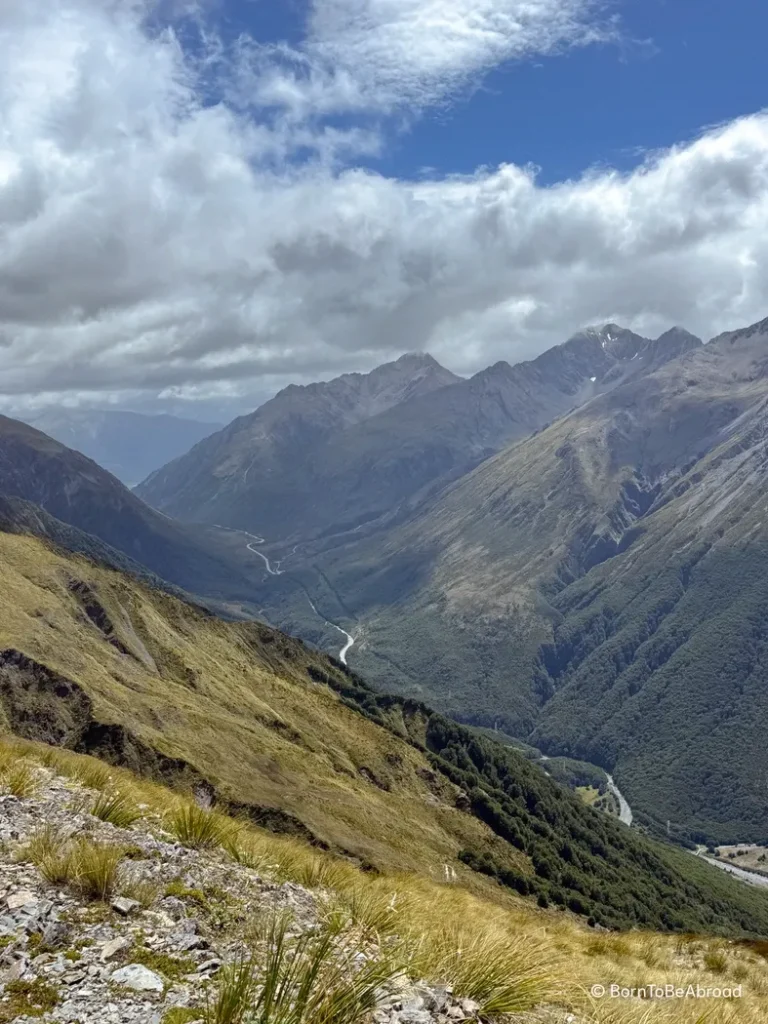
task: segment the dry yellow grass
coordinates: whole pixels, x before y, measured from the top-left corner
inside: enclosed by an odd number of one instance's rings
[[[453,807],[454,789],[446,782],[437,796],[429,783],[430,767],[421,753],[344,706],[329,688],[311,681],[306,668],[321,661],[300,644],[253,624],[234,624],[215,619],[178,600],[83,559],[55,551],[34,538],[0,533],[3,586],[0,590],[0,649],[15,649],[79,685],[91,700],[96,721],[124,725],[150,748],[188,763],[225,797],[258,808],[280,808],[329,846],[386,869],[406,867],[441,879],[446,863],[478,889],[492,889],[456,859],[461,848],[488,849],[511,866],[524,859],[475,819]],[[115,637],[128,654],[122,653],[85,614],[70,586],[72,579],[84,581],[113,623]],[[111,784],[113,769],[91,759],[81,768],[81,782],[101,791]]]
[[[346,861],[317,851],[300,840],[275,835],[237,820],[223,830],[221,855],[258,863],[260,873],[322,889],[326,916],[369,939],[377,936],[382,943],[398,942],[411,975],[451,984],[456,992],[478,1000],[492,1017],[502,1010],[526,1013],[511,1019],[541,1024],[560,1024],[572,1013],[574,1024],[764,1024],[768,1019],[768,963],[758,946],[701,936],[639,932],[617,933],[597,932],[564,912],[538,909],[526,903],[505,907],[489,901],[459,885],[444,885],[411,873],[373,875]],[[169,806],[190,807],[184,797],[118,769],[110,769],[111,782],[143,809],[145,827],[162,829]],[[0,760],[8,753],[39,762],[76,781],[93,762],[79,755],[8,737],[0,742]],[[741,987],[741,999],[610,997],[611,985],[628,990],[650,986],[702,989]],[[43,830],[36,839],[35,860],[56,851],[58,840]],[[594,985],[604,985],[607,995],[598,999],[590,993]]]

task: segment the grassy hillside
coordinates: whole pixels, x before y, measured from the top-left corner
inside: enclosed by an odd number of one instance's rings
[[[370,1024],[369,999],[349,1005],[349,972],[338,969],[351,962],[368,966],[352,975],[366,985],[372,964],[383,1005],[428,1001],[419,1021],[476,1020],[492,1024],[762,1024],[768,1012],[768,968],[763,941],[722,939],[690,934],[671,936],[644,930],[599,934],[571,915],[523,903],[501,905],[454,882],[435,882],[416,875],[365,872],[298,839],[276,836],[244,822],[201,810],[186,797],[90,758],[40,744],[4,737],[0,739],[0,791],[16,793],[3,812],[14,824],[13,839],[0,850],[0,870],[11,872],[54,910],[67,909],[63,946],[52,950],[25,917],[17,925],[13,946],[34,955],[33,968],[49,980],[6,984],[0,994],[0,1018],[11,1021],[44,999],[57,1020],[74,997],[90,1007],[89,1020],[98,1020],[99,999],[109,998],[114,1010],[135,1010],[136,994],[114,984],[101,955],[106,936],[123,936],[123,947],[110,964],[140,963],[158,973],[167,986],[159,1013],[164,1024],[201,1020],[208,1024],[239,1021],[259,990],[236,982],[252,972],[261,984],[276,973],[295,989],[298,980],[306,983],[311,1005],[334,1006],[332,1018],[308,1010],[290,1015],[295,1024],[317,1024],[318,1019],[355,1024]],[[167,915],[192,915],[201,951],[179,955],[177,921]],[[178,979],[210,956],[212,949],[226,964],[209,985],[202,974]],[[128,919],[111,910],[104,889],[138,900]],[[657,985],[665,997],[611,997],[609,988],[628,989]],[[56,826],[63,814],[85,835],[75,846]],[[274,926],[284,919],[286,902],[294,911],[289,935]],[[374,1019],[417,1019],[407,1007],[402,1015],[380,1011]],[[148,1015],[159,1006],[156,996],[143,1001]],[[325,943],[320,958],[308,941]],[[69,973],[53,972],[57,957]],[[242,950],[253,957],[242,971]],[[665,995],[668,988],[697,996]]]
[[[180,785],[212,792],[221,802],[278,831],[289,832],[379,870],[409,870],[434,879],[454,872],[465,886],[503,902],[526,895],[615,927],[642,925],[675,930],[768,935],[768,899],[690,857],[653,844],[587,807],[515,751],[467,731],[417,703],[375,694],[339,664],[266,627],[222,622],[171,596],[80,558],[57,553],[36,538],[0,534],[0,703],[7,727],[18,733],[95,754]]]

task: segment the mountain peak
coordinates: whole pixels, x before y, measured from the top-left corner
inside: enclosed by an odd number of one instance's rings
[[[431,354],[426,352],[415,351],[413,352],[406,352],[394,361],[395,365],[437,368],[443,368]]]
[[[656,343],[688,343],[689,347],[696,347],[703,344],[702,340],[681,326],[675,325],[663,333],[656,339]]]

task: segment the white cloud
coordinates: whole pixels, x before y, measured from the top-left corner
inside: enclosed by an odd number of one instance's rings
[[[500,359],[525,359],[588,323],[610,318],[650,332],[678,322],[706,335],[759,319],[768,314],[768,115],[756,113],[662,154],[628,176],[604,171],[552,188],[540,187],[531,171],[509,165],[462,179],[408,183],[339,164],[343,154],[377,144],[364,125],[333,133],[319,119],[259,119],[222,104],[206,105],[198,78],[207,56],[221,68],[215,45],[191,61],[171,31],[151,32],[141,20],[145,5],[97,0],[8,0],[0,9],[0,393],[10,402],[38,401],[41,395],[143,398],[164,393],[201,401],[371,366],[411,348],[428,349],[460,373]],[[456,36],[443,59],[436,52],[412,58],[417,94],[431,99],[491,62],[522,51],[498,42],[517,3],[474,4],[485,20],[472,23],[463,4],[421,4],[425,17],[441,10],[457,15],[445,31]],[[375,56],[388,33],[387,10],[413,16],[414,3],[360,3],[361,19],[345,30],[340,1],[315,12],[306,46],[320,47],[358,89],[384,88],[392,66]],[[315,154],[299,166],[289,160],[298,144]],[[366,51],[366,25],[379,36]],[[371,69],[370,82],[358,76],[363,65]]]
[[[342,110],[393,111],[408,109],[411,113],[440,101],[484,71],[508,60],[553,53],[563,46],[581,45],[609,37],[610,25],[600,25],[593,19],[599,0],[313,0],[305,40],[300,48],[254,46],[246,42],[240,51],[244,66],[253,72],[242,81],[257,102],[281,107],[301,117]]]

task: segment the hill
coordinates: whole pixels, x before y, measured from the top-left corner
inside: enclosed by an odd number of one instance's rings
[[[187,451],[198,442],[221,428],[221,424],[200,422],[171,415],[147,415],[124,410],[51,408],[30,416],[22,417],[26,422],[69,447],[89,457],[130,487],[134,486],[156,469]]]
[[[512,366],[502,361],[465,380],[457,380],[426,357],[406,357],[389,366],[419,373],[419,386],[399,391],[397,399],[364,408],[366,415],[340,417],[336,408],[338,391],[345,392],[347,377],[305,389],[288,388],[250,417],[239,420],[145,482],[137,492],[152,505],[178,517],[254,531],[272,541],[291,538],[292,543],[354,530],[367,532],[405,516],[437,490],[465,473],[511,441],[525,436],[596,395],[645,374],[700,342],[680,329],[652,342],[613,324],[581,333],[531,361]],[[393,372],[383,366],[363,381]]]
[[[651,842],[589,808],[513,750],[477,736],[415,702],[376,695],[337,662],[257,623],[225,623],[167,594],[77,556],[57,552],[37,538],[0,533],[3,588],[0,592],[0,704],[6,725],[19,735],[96,755],[166,782],[187,786],[273,830],[294,835],[378,870],[409,870],[431,878],[453,872],[472,890],[494,896],[506,890],[560,906],[609,926],[642,925],[666,929],[768,934],[768,897],[751,891],[690,855]]]
[[[500,1024],[534,1020],[540,1024],[638,1024],[636,1002],[622,993],[643,981],[642,1024],[700,1024],[703,1015],[714,1024],[763,1024],[767,971],[762,940],[725,940],[699,935],[671,936],[645,931],[600,935],[573,916],[509,898],[495,901],[470,892],[458,881],[431,882],[412,874],[375,874],[294,840],[202,808],[185,794],[163,788],[86,756],[6,736],[0,738],[0,827],[7,838],[0,849],[0,877],[3,881],[0,1020],[76,1020],[82,1024],[102,1024],[110,1018],[130,1024],[234,1023],[268,1011],[273,1019],[310,1024],[331,1018],[337,1024],[450,1024],[455,1020]],[[643,973],[653,966],[653,992]]]
[[[98,540],[112,550],[106,561],[114,561],[116,551],[127,559],[122,566],[153,574],[188,591],[209,596],[246,599],[253,593],[250,579],[240,566],[241,558],[217,543],[217,534],[175,522],[146,505],[113,476],[85,456],[68,448],[34,428],[15,420],[0,416],[0,495],[23,500],[39,507],[46,515],[30,513],[37,523],[34,532],[44,532],[67,547],[71,540],[75,549],[101,558],[89,541],[70,532],[67,539],[62,524]]]

